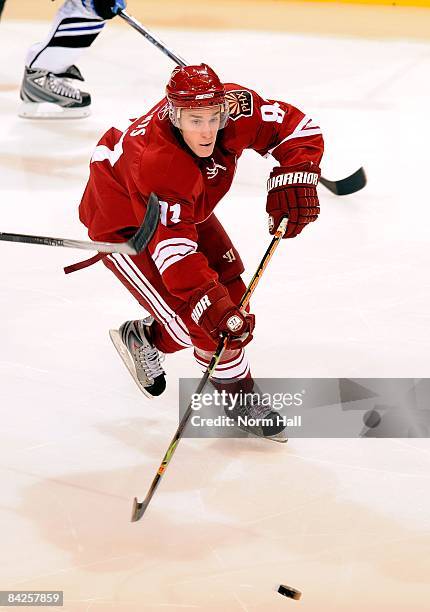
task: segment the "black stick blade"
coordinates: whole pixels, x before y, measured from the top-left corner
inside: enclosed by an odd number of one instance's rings
[[[140,227],[133,237],[130,240],[128,244],[135,252],[137,254],[144,250],[153,236],[157,228],[159,220],[160,214],[159,200],[155,194],[151,193],[148,201],[147,208],[144,219]]]
[[[320,182],[330,191],[336,195],[342,196],[351,194],[363,189],[367,182],[366,176],[363,167],[361,167],[351,175],[337,181],[332,181],[328,180],[323,177],[320,178]]]

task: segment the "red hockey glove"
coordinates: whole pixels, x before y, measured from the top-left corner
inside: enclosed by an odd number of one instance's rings
[[[316,220],[320,212],[319,203],[316,187],[320,176],[320,169],[316,166],[312,167],[308,162],[290,168],[282,166],[274,168],[267,183],[268,192],[266,210],[269,215],[269,234],[274,234],[282,218],[286,216],[289,220],[284,238],[289,238],[297,236],[307,224]]]
[[[243,312],[234,304],[230,297],[228,292],[223,285],[214,282],[207,290],[196,292],[190,302],[190,306],[192,310],[191,316],[195,323],[199,325],[215,342],[218,342],[222,334],[226,334],[230,337],[227,344],[227,348],[234,349],[242,347],[249,343],[252,339],[252,334],[255,324],[255,319],[254,315]]]

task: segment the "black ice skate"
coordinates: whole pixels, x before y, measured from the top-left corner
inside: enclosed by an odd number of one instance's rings
[[[161,395],[164,391],[166,387],[165,373],[161,365],[164,355],[159,352],[152,342],[151,326],[154,321],[153,317],[149,316],[143,320],[129,321],[125,322],[118,330],[110,330],[109,334],[114,345],[127,368],[140,389],[147,397],[152,398]]]
[[[22,104],[18,114],[21,118],[42,119],[59,119],[82,118],[90,115],[91,97],[89,93],[80,91],[70,83],[74,80],[84,80],[77,66],[70,66],[64,73],[54,74],[46,70],[25,68],[20,94]]]
[[[225,407],[225,413],[235,420],[239,428],[255,436],[282,443],[286,443],[288,439],[285,434],[285,425],[282,421],[280,413],[272,410],[271,406],[262,404],[261,399],[261,390],[255,385],[251,392],[244,393],[239,396],[242,401],[237,401],[233,408]]]

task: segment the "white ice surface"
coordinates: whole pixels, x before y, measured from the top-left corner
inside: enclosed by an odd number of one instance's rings
[[[132,496],[144,496],[177,424],[177,381],[180,376],[199,375],[190,353],[167,358],[168,388],[163,398],[149,403],[138,391],[109,343],[107,330],[141,314],[140,308],[102,265],[65,277],[61,266],[80,259],[83,252],[1,243],[0,351],[0,483],[0,589],[64,589],[66,611],[200,610],[205,611],[282,611],[298,606],[305,611],[427,611],[430,592],[429,483],[430,448],[427,440],[291,440],[287,446],[244,440],[182,440],[145,518],[138,524],[129,523]],[[320,188],[321,218],[298,239],[282,243],[252,301],[259,325],[249,354],[254,374],[260,377],[428,377],[430,280],[428,170],[430,45],[422,43],[368,41],[261,33],[164,31],[159,34],[186,59],[211,63],[225,79],[252,86],[266,96],[294,102],[321,123],[326,137],[325,176],[338,179],[364,164],[369,186],[353,196],[338,198]],[[81,121],[35,122],[17,118],[18,93],[26,47],[46,34],[47,23],[0,23],[0,231],[86,238],[76,210],[86,180],[88,160],[99,136],[115,120],[138,115],[158,99],[173,64],[130,29],[109,26],[79,63],[94,99],[92,117]],[[272,163],[251,152],[243,155],[233,189],[217,210],[241,253],[250,277],[267,245],[264,182]],[[281,582],[303,590],[300,603],[282,598],[274,589]]]

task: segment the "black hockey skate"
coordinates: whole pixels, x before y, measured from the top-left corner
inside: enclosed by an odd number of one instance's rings
[[[285,424],[282,419],[280,414],[272,409],[270,405],[264,405],[261,400],[261,392],[257,385],[254,383],[251,391],[242,391],[236,394],[236,402],[234,406],[225,404],[224,409],[225,413],[228,417],[233,418],[239,428],[254,436],[277,442],[286,443],[288,440],[285,434]],[[238,383],[236,381],[234,384],[236,392]],[[220,384],[215,383],[217,389]]]
[[[149,316],[143,320],[127,321],[117,330],[109,330],[110,337],[121,358],[141,391],[148,397],[151,398],[161,395],[164,391],[166,387],[165,373],[161,365],[164,357],[153,344],[152,339],[151,326],[154,321],[153,317]]]
[[[70,66],[64,73],[54,74],[46,70],[25,68],[20,94],[22,104],[18,114],[21,118],[40,119],[59,119],[82,118],[90,115],[91,95],[71,85],[73,80],[83,81],[83,77],[76,66]]]

